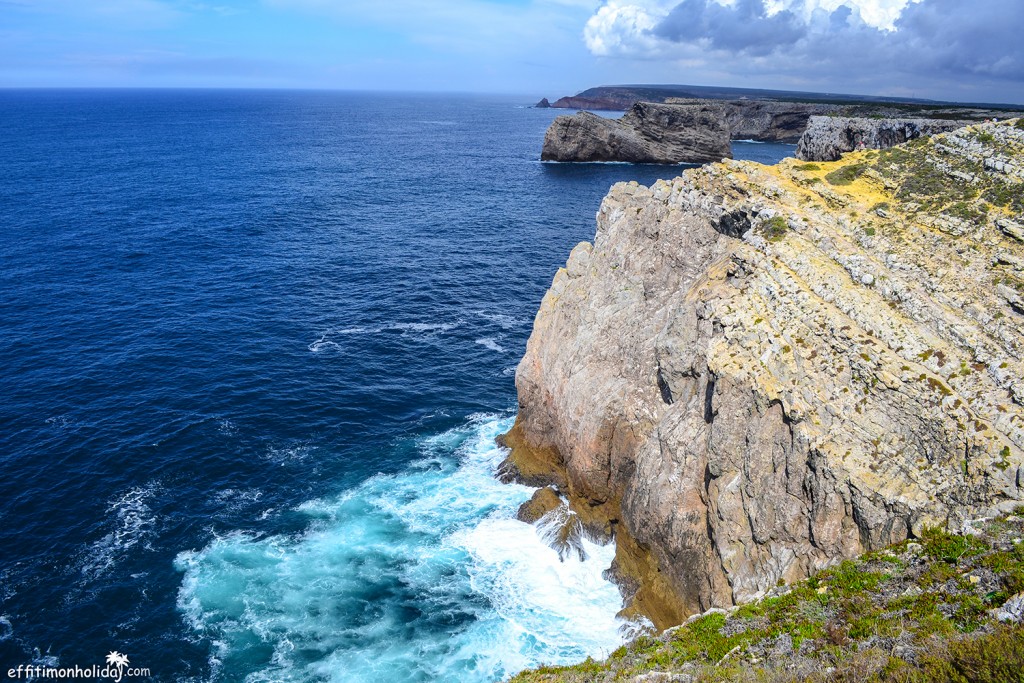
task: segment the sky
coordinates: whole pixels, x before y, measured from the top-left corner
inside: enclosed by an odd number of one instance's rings
[[[247,87],[510,93],[551,99],[603,84],[699,84],[1024,104],[1024,0],[139,0],[0,0],[0,87]]]

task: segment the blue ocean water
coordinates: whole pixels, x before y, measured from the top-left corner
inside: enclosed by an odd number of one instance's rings
[[[593,217],[611,182],[674,176],[678,167],[539,163],[543,131],[558,112],[523,107],[531,98],[268,91],[0,91],[0,129],[5,143],[0,188],[0,610],[0,670],[30,662],[90,666],[115,649],[163,681],[490,681],[526,666],[605,654],[623,638],[618,591],[601,577],[612,549],[589,545],[587,561],[560,561],[532,528],[511,518],[531,490],[498,484],[490,474],[502,455],[493,438],[509,426],[515,405],[513,374],[540,298],[574,243],[593,236]],[[736,144],[736,156],[770,162],[792,153],[792,146]]]

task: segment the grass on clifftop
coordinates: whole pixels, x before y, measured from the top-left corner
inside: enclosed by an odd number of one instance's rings
[[[544,667],[518,674],[511,683],[587,683],[629,681],[642,674],[656,672],[679,674],[674,680],[695,683],[794,683],[798,681],[858,683],[948,683],[1024,681],[1024,626],[998,624],[994,612],[1024,588],[1024,518],[1013,515],[986,522],[978,535],[961,535],[930,528],[919,538],[839,564],[795,585],[776,588],[767,598],[720,613],[710,613],[660,635],[643,636],[615,651],[603,662],[591,660],[569,667]]]
[[[985,157],[1015,157],[1019,155],[1019,146],[1009,142],[1005,133],[994,135],[998,128],[992,127],[989,131],[970,128],[959,131],[944,144],[948,147],[953,137],[966,142],[960,142],[962,153],[952,154],[936,147],[933,138],[923,137],[893,148],[845,156],[841,161],[827,165],[832,169],[823,178],[834,187],[848,186],[869,172],[892,190],[894,199],[918,212],[940,214],[971,223],[983,222],[991,209],[1015,215],[1024,214],[1024,192],[1019,184],[1002,178],[999,173],[987,173],[983,161]],[[1013,123],[999,124],[1006,129],[1022,127],[1020,119]]]

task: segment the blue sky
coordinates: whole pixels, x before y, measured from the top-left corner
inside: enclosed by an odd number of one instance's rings
[[[0,87],[70,86],[191,87],[275,87],[497,92],[552,98],[601,83],[692,83],[1024,103],[1024,4],[1018,0],[615,0],[33,0],[0,0]]]

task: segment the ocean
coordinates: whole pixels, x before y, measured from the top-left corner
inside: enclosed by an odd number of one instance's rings
[[[116,651],[160,681],[498,681],[525,667],[605,656],[629,634],[617,588],[602,577],[614,550],[589,543],[586,560],[562,560],[513,514],[532,490],[498,483],[491,474],[504,455],[493,440],[511,425],[516,405],[514,377],[541,296],[574,244],[593,238],[595,213],[610,184],[622,180],[652,181],[679,174],[680,167],[539,163],[542,134],[558,111],[529,108],[524,97],[278,91],[0,90],[0,125],[4,140],[0,189],[0,642],[0,671],[26,664],[92,667]],[[794,153],[791,145],[735,143],[735,156],[770,163]]]

